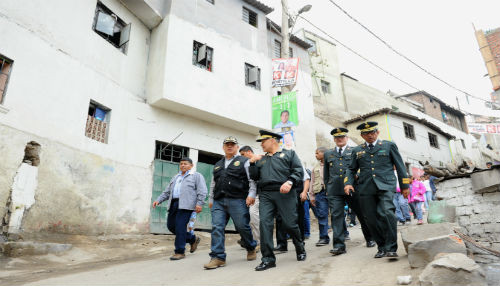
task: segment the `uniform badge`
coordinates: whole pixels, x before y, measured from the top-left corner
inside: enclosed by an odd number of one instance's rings
[[[221,166],[216,166],[214,170],[218,170],[220,167]]]
[[[234,166],[239,166],[240,165],[240,161],[236,161],[234,164]]]
[[[410,179],[408,178],[403,178],[402,181],[403,184],[410,184]]]
[[[286,155],[283,153],[282,153],[280,154],[280,158],[282,158]]]
[[[348,181],[348,177],[345,177],[344,180],[344,184]]]
[[[330,166],[333,166],[333,162],[330,162]]]

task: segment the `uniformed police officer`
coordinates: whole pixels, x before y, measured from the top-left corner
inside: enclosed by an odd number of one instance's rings
[[[394,192],[396,191],[397,179],[394,173],[394,166],[396,169],[401,190],[405,198],[408,196],[409,180],[404,163],[396,145],[392,141],[378,140],[379,132],[377,128],[378,122],[366,122],[359,125],[357,129],[361,131],[361,136],[366,142],[354,148],[353,147],[351,162],[346,174],[344,181],[344,191],[348,195],[352,192],[358,192],[363,215],[371,233],[378,246],[378,251],[374,257],[376,258],[387,257],[397,257],[397,220],[395,216],[395,207],[393,203]],[[356,188],[353,187],[355,176],[359,169],[360,170]]]
[[[346,229],[344,207],[347,203],[349,206],[358,216],[366,242],[367,247],[374,247],[376,242],[372,241],[370,232],[366,224],[359,205],[359,198],[358,194],[346,195],[344,191],[343,181],[352,156],[352,148],[347,146],[348,138],[348,129],[344,128],[335,128],[330,132],[333,135],[336,146],[335,148],[324,153],[324,182],[326,187],[331,216],[331,220],[333,231],[333,249],[329,252],[335,255],[346,253],[345,237]]]
[[[281,215],[283,225],[287,232],[291,237],[295,246],[297,261],[303,261],[307,258],[297,219],[296,207],[297,203],[297,198],[295,193],[290,191],[293,185],[298,183],[303,177],[303,167],[296,153],[292,150],[280,150],[279,143],[281,135],[263,130],[260,130],[260,138],[256,141],[261,143],[261,147],[266,154],[264,156],[260,155],[254,155],[250,160],[250,171],[251,177],[254,181],[258,181],[260,193],[260,206],[259,210],[260,216],[261,245],[262,261],[255,269],[257,271],[265,270],[276,266],[275,262],[276,258],[273,252],[273,233],[275,214]]]
[[[256,186],[254,181],[250,179],[249,168],[249,159],[238,154],[238,142],[236,138],[229,136],[223,140],[223,149],[226,156],[216,163],[214,167],[210,193],[210,200],[209,205],[211,209],[212,222],[210,262],[203,266],[207,269],[214,269],[225,265],[226,256],[224,244],[225,240],[225,228],[229,218],[232,218],[236,231],[241,235],[242,244],[247,250],[247,260],[256,260],[256,253],[255,249],[257,244],[253,238],[249,224],[250,218],[248,207],[253,204],[256,196]]]

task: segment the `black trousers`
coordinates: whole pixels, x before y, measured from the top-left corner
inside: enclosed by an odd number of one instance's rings
[[[300,194],[301,190],[296,189],[291,191],[295,191],[297,198],[297,217],[298,221],[297,223],[299,227],[301,236],[303,242],[305,238],[305,234],[304,230],[305,228],[304,221],[305,214],[304,203],[300,199]],[[281,217],[280,218],[279,213],[276,217],[276,237],[277,245],[282,247],[287,248],[287,233],[283,225]]]

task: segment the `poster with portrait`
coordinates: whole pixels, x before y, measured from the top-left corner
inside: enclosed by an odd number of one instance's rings
[[[279,87],[292,85],[296,83],[298,72],[299,58],[289,58],[283,59],[273,59],[272,62],[273,72],[272,87]]]
[[[280,141],[280,147],[284,149],[290,150],[294,150],[295,148],[295,142],[294,131],[288,130],[290,131],[281,132],[277,133],[279,134],[283,137],[282,138]]]
[[[292,127],[298,126],[299,123],[298,118],[297,108],[296,91],[285,93],[286,94],[277,95],[272,97],[272,129],[289,129]]]

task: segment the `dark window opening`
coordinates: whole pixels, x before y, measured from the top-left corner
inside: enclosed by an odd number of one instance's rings
[[[260,90],[260,68],[254,66],[247,63],[245,63],[245,84],[258,90]]]
[[[180,160],[184,157],[189,157],[189,149],[190,148],[181,146],[169,144],[169,143],[158,141],[156,141],[155,152],[155,159],[158,159],[170,162],[180,163]]]
[[[463,149],[466,149],[465,141],[462,139],[460,139]]]
[[[330,94],[330,83],[326,81],[322,80],[321,81],[321,89],[324,94]]]
[[[193,65],[200,67],[209,71],[212,71],[213,51],[213,49],[205,44],[200,43],[196,41],[193,41],[193,50],[192,61]]]
[[[127,48],[130,37],[131,24],[127,24],[120,18],[109,9],[100,2],[97,3],[93,25],[93,30],[98,34],[105,39],[114,46],[119,49],[124,53],[126,53]]]
[[[253,26],[256,27],[258,26],[258,20],[257,13],[250,10],[244,7],[243,8],[243,13],[242,18],[244,22],[248,23]]]
[[[220,160],[224,157],[223,156],[219,154],[212,153],[203,151],[199,151],[198,154],[198,162],[214,165]]]
[[[293,58],[293,50],[290,46],[289,51],[289,58]]]
[[[108,108],[96,102],[91,100],[88,111],[85,133],[85,136],[102,143],[107,143],[107,136],[109,127],[110,115],[111,109]]]
[[[431,146],[435,148],[439,148],[438,140],[437,135],[430,133],[428,133],[428,134],[430,145]]]
[[[215,0],[205,0],[208,2],[214,5],[215,4]]]
[[[414,140],[416,139],[415,137],[414,126],[405,122],[403,122],[404,129],[405,135],[406,137]]]
[[[10,73],[12,69],[13,61],[7,58],[0,54],[0,104],[2,104],[5,96],[5,94],[10,76]]]

